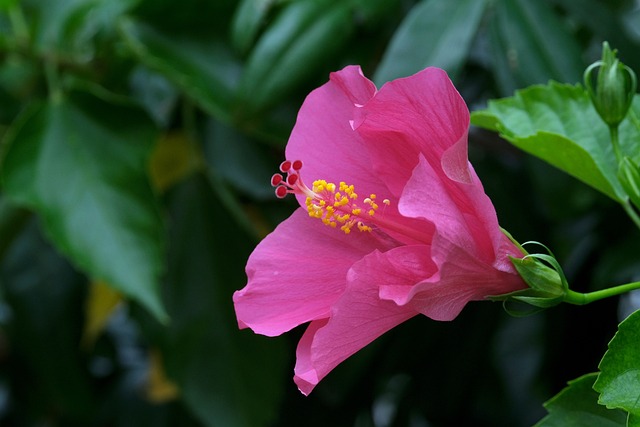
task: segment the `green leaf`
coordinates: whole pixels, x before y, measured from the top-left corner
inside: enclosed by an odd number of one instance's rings
[[[297,85],[316,73],[317,68],[322,67],[334,58],[336,54],[349,38],[353,30],[351,15],[351,6],[349,2],[330,0],[308,0],[301,2],[291,2],[271,24],[264,33],[249,56],[239,87],[239,97],[250,111],[244,113],[250,116],[280,102],[284,96],[288,95]]]
[[[251,113],[253,102],[251,98],[239,103],[238,94],[238,86],[243,67],[229,45],[212,31],[168,30],[164,28],[154,27],[142,22],[129,19],[122,21],[119,27],[126,45],[139,61],[165,78],[194,101],[198,106],[219,120],[265,140],[277,142],[280,147],[289,133],[297,111],[289,106],[270,110],[266,117],[256,117]],[[299,65],[307,71],[310,69]]]
[[[179,387],[187,406],[207,426],[250,427],[272,425],[287,377],[284,372],[286,356],[281,340],[257,336],[250,331],[239,331],[233,308],[232,293],[246,284],[244,265],[253,245],[229,214],[221,207],[222,203],[202,174],[197,174],[178,185],[167,194],[172,221],[169,267],[165,292],[167,307],[173,322],[156,336],[163,353],[168,375]]]
[[[254,199],[263,200],[273,200],[274,190],[270,183],[270,179],[274,172],[274,165],[278,165],[280,158],[271,156],[268,148],[255,142],[232,128],[214,120],[209,120],[206,125],[204,149],[206,160],[215,173],[219,175],[237,189],[249,195]]]
[[[511,93],[516,89],[538,83],[544,83],[551,79],[573,83],[580,82],[585,65],[582,60],[580,48],[569,28],[554,12],[547,1],[512,0],[497,0],[491,22],[491,45],[494,59],[493,66],[498,85],[505,95]]]
[[[107,283],[141,303],[159,319],[166,318],[159,295],[158,282],[163,262],[163,226],[156,201],[147,177],[147,160],[156,135],[150,119],[139,110],[129,105],[113,105],[87,94],[77,93],[64,99],[55,99],[32,108],[12,130],[6,140],[8,147],[2,162],[2,174],[6,194],[13,202],[32,208],[40,215],[45,231],[58,248],[81,269],[89,275]]]
[[[640,311],[636,311],[621,323],[616,334],[609,344],[608,349],[599,365],[600,373],[593,387],[596,391],[600,392],[599,403],[605,405],[609,408],[621,408],[636,416],[640,416]]]
[[[141,22],[129,20],[122,22],[120,29],[126,44],[142,63],[161,74],[172,82],[211,114],[227,122],[231,121],[231,108],[237,84],[237,77],[240,73],[240,66],[228,47],[219,38],[207,33],[177,32],[157,29]]]
[[[379,87],[385,82],[401,77],[409,76],[428,66],[436,66],[447,70],[453,81],[466,59],[467,54],[485,9],[486,0],[463,0],[459,1],[441,0],[425,0],[415,5],[395,33],[375,74],[374,80]]]
[[[147,112],[154,120],[159,128],[165,129],[169,128],[174,117],[180,94],[177,88],[163,76],[142,65],[140,65],[131,72],[129,79],[131,90],[131,95]]]
[[[33,21],[33,39],[35,47],[42,51],[56,51],[59,55],[64,57],[73,56],[76,61],[87,62],[94,54],[94,38],[97,33],[103,31],[113,31],[113,24],[118,17],[134,6],[135,0],[62,0],[52,1],[41,0],[29,2],[27,9]]]
[[[547,86],[537,85],[516,92],[513,97],[490,101],[487,109],[472,113],[471,122],[475,125],[499,132],[502,137],[523,150],[559,168],[617,201],[621,201],[626,197],[617,177],[617,164],[610,141],[608,128],[596,113],[584,89],[580,85],[574,86],[550,82]],[[620,126],[620,141],[623,152],[628,153],[636,158],[640,155],[640,127],[636,118],[640,115],[640,99],[636,97],[629,115]]]
[[[246,54],[250,49],[267,18],[268,13],[278,0],[243,0],[237,8],[233,18],[231,30],[231,42],[235,49],[242,54]]]
[[[544,404],[549,414],[534,427],[580,427],[587,426],[610,427],[626,427],[627,414],[619,410],[610,410],[597,403],[597,393],[591,388],[598,374],[592,373],[583,376],[568,383],[569,385],[558,394]]]

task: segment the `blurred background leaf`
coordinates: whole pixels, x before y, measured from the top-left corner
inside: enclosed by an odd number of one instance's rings
[[[295,86],[299,84],[318,67],[335,55],[350,36],[353,28],[351,24],[350,2],[331,0],[309,0],[289,3],[285,9],[280,13],[260,38],[247,60],[239,87],[239,97],[250,115],[273,105],[279,98],[290,93]]]
[[[61,251],[88,274],[113,286],[125,294],[141,302],[159,318],[167,320],[159,295],[159,279],[162,268],[163,240],[163,226],[156,201],[147,178],[146,166],[155,135],[151,123],[139,110],[127,105],[110,105],[88,94],[78,93],[67,99],[52,99],[46,104],[37,105],[19,121],[6,139],[7,149],[2,162],[2,175],[7,196],[14,201],[34,209],[41,215],[46,232]],[[118,123],[118,129],[113,129],[112,123]]]
[[[510,95],[515,89],[538,83],[546,83],[549,79],[569,83],[578,83],[581,79],[586,63],[582,58],[578,42],[573,36],[568,25],[555,14],[548,1],[509,0],[497,0],[493,9],[491,39],[494,62],[494,72],[497,78],[497,82],[503,95]]]
[[[168,194],[171,227],[171,247],[164,295],[172,322],[166,329],[157,324],[150,324],[148,336],[161,349],[169,378],[175,381],[190,410],[207,425],[250,426],[266,425],[276,416],[274,409],[281,398],[285,354],[281,343],[239,332],[234,318],[231,295],[243,279],[244,258],[251,250],[250,239],[242,238],[243,232],[230,216],[222,209],[215,193],[211,191],[207,180],[201,173],[183,182]]]
[[[186,94],[191,97],[210,113],[228,121],[232,120],[230,116],[234,89],[237,84],[237,75],[240,66],[233,57],[228,46],[226,46],[215,37],[209,34],[171,31],[153,28],[147,24],[133,21],[123,21],[121,31],[129,47],[142,63],[155,70],[170,80]]]
[[[415,5],[396,32],[377,69],[373,80],[379,87],[385,82],[398,78],[409,76],[429,66],[444,68],[454,82],[468,54],[468,50],[479,25],[487,2],[483,0],[478,1],[466,0],[460,1],[434,0],[425,0]]]

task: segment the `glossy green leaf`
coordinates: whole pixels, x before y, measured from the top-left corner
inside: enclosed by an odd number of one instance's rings
[[[353,30],[351,15],[351,7],[348,2],[329,0],[308,0],[301,2],[291,2],[270,25],[259,40],[249,57],[239,87],[239,97],[250,109],[249,115],[276,104],[299,84],[307,78],[316,74],[316,69],[323,66],[334,58],[337,52],[349,38]]]
[[[231,121],[231,108],[238,76],[240,72],[240,65],[233,56],[229,47],[216,37],[206,33],[171,32],[154,28],[144,23],[128,20],[121,24],[120,29],[126,43],[139,61],[164,76],[211,114],[225,121]]]
[[[471,121],[475,125],[499,132],[502,137],[523,150],[555,166],[605,194],[615,200],[624,200],[625,194],[617,178],[617,164],[610,141],[609,130],[599,117],[582,87],[551,82],[545,86],[535,86],[516,92],[515,96],[489,102],[488,109],[472,113]],[[620,142],[623,152],[635,157],[640,156],[640,126],[636,118],[640,115],[640,99],[636,97],[629,115],[620,126]]]
[[[46,232],[58,248],[78,267],[88,274],[111,285],[126,295],[140,302],[160,319],[166,317],[159,296],[158,282],[163,262],[163,226],[147,174],[147,160],[155,138],[155,133],[152,123],[139,109],[126,104],[113,105],[87,94],[77,93],[64,99],[53,100],[36,106],[17,124],[7,139],[8,148],[2,161],[2,174],[6,195],[14,202],[30,207],[40,215]]]
[[[486,0],[464,0],[460,1],[440,0],[425,0],[414,6],[394,35],[375,74],[374,80],[379,87],[385,82],[401,77],[409,76],[429,66],[435,66],[445,69],[453,81],[466,59],[472,41],[484,12]]]
[[[166,293],[167,307],[172,320],[159,343],[162,349],[168,375],[179,387],[188,407],[207,426],[254,427],[271,425],[282,396],[283,383],[287,377],[284,373],[284,353],[281,341],[258,336],[249,331],[239,331],[233,310],[232,293],[245,285],[244,263],[252,247],[251,241],[227,212],[221,208],[221,202],[201,173],[192,177],[177,186],[169,195],[172,228]]]
[[[636,416],[640,416],[640,311],[636,311],[621,323],[616,334],[609,344],[608,349],[599,365],[600,373],[593,387],[600,394],[599,403],[610,408],[621,408]]]
[[[611,410],[597,403],[597,394],[592,387],[598,374],[593,373],[585,375],[568,383],[568,387],[544,404],[549,414],[534,427],[580,427],[587,426],[610,427],[626,427],[627,414],[620,410]]]
[[[550,79],[573,83],[581,81],[584,65],[579,47],[569,28],[555,13],[547,1],[512,0],[497,0],[491,21],[491,45],[493,53],[493,70],[503,94],[510,94],[516,89],[538,83],[545,83]]]

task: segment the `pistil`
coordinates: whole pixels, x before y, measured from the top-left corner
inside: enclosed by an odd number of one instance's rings
[[[291,161],[287,160],[280,165],[281,174],[274,174],[271,179],[271,184],[275,189],[275,193],[278,198],[283,198],[290,194],[298,194],[306,196],[305,205],[310,217],[319,219],[326,225],[333,228],[338,228],[346,234],[350,234],[353,228],[363,232],[370,232],[375,229],[404,235],[414,240],[430,242],[430,235],[421,236],[421,233],[395,221],[391,221],[384,217],[385,208],[391,205],[390,200],[385,198],[381,202],[383,206],[382,212],[378,215],[379,206],[376,194],[370,194],[358,205],[358,196],[353,185],[342,182],[338,184],[321,180],[314,181],[310,189],[304,182],[300,174],[303,164],[300,160]],[[285,178],[282,174],[287,174]]]

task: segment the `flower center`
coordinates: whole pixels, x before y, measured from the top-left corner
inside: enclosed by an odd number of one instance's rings
[[[326,225],[334,228],[339,227],[345,234],[349,234],[354,227],[363,232],[372,232],[371,224],[379,206],[376,202],[376,194],[371,194],[363,200],[361,205],[356,203],[358,196],[353,186],[341,181],[338,185],[324,180],[315,180],[310,188],[303,182],[300,173],[303,163],[299,160],[292,161],[286,160],[280,166],[280,170],[286,177],[278,173],[273,175],[271,179],[271,185],[275,187],[275,193],[278,198],[283,198],[288,194],[300,194],[306,196],[305,204],[310,217],[319,219]],[[387,198],[381,202],[387,206],[391,204]]]

